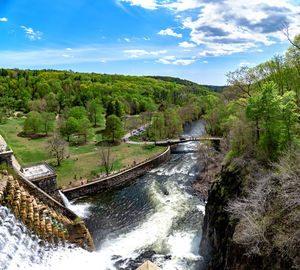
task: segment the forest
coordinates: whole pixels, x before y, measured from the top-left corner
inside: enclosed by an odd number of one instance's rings
[[[24,133],[32,135],[42,133],[47,136],[48,131],[53,131],[53,122],[56,115],[61,115],[60,130],[62,135],[66,137],[68,141],[71,134],[78,133],[87,136],[89,125],[102,125],[107,117],[111,115],[121,118],[126,115],[137,115],[148,112],[151,121],[152,114],[157,111],[162,112],[168,111],[163,114],[163,121],[171,123],[174,117],[179,126],[183,123],[197,118],[200,112],[200,106],[193,106],[201,102],[198,97],[207,95],[211,92],[205,87],[193,84],[184,87],[180,84],[150,78],[116,75],[76,73],[72,72],[48,70],[34,70],[0,69],[0,122],[4,121],[5,117],[11,116],[14,111],[19,111],[19,117],[26,113],[28,119],[24,126]],[[160,134],[167,133],[167,137],[177,136],[181,129],[176,127],[179,131],[171,135],[172,131],[159,131]],[[178,110],[184,113],[179,120]],[[155,115],[155,119],[161,119],[161,114]],[[155,137],[157,132],[153,131],[151,136]]]
[[[159,147],[126,146],[120,143],[125,134],[142,125],[148,125],[146,131],[140,139],[147,140],[153,140],[178,137],[182,132],[182,126],[186,123],[199,118],[205,111],[207,106],[213,105],[217,94],[202,86],[192,83],[188,86],[152,78],[131,76],[79,73],[70,71],[36,70],[0,69],[0,132],[14,152],[22,166],[27,166],[45,160],[56,167],[59,185],[76,184],[80,178],[89,179],[99,176],[102,172],[107,174],[128,167],[137,162],[141,162],[159,153],[163,150]],[[109,146],[113,148],[104,154],[110,158],[103,158],[104,152],[99,150]]]
[[[222,253],[232,257],[235,267],[239,263],[243,265],[247,264],[247,260],[253,260],[266,262],[267,267],[276,262],[284,268],[279,261],[285,262],[289,269],[300,269],[299,247],[300,231],[299,225],[300,195],[299,177],[300,173],[300,46],[300,35],[297,35],[284,55],[276,55],[268,61],[251,68],[245,66],[227,74],[228,85],[205,116],[207,123],[207,131],[212,135],[225,137],[221,147],[225,158],[221,161],[224,169],[217,177],[211,191],[211,198],[222,198],[222,205],[215,205],[213,201],[209,203],[218,219],[213,221],[215,228],[223,227],[219,234],[224,230],[224,226],[228,227],[228,235],[222,239],[223,249],[219,247],[214,256],[220,258]],[[243,260],[229,254],[237,247],[243,252]],[[220,260],[210,269],[215,269],[219,266],[224,265],[224,261]],[[234,175],[234,178],[226,178],[225,175]]]

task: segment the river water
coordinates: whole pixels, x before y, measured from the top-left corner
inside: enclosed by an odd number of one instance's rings
[[[40,240],[31,235],[25,227],[13,217],[9,209],[0,206],[0,269],[10,270],[21,269],[83,269],[87,267],[92,270],[135,269],[148,258],[164,270],[193,270],[198,268],[202,259],[198,252],[201,238],[201,230],[204,214],[204,203],[193,192],[191,186],[199,170],[199,158],[197,153],[190,153],[198,148],[198,142],[188,142],[178,146],[178,154],[172,154],[170,159],[153,170],[123,186],[90,198],[81,199],[74,202],[66,202],[70,208],[83,218],[94,240],[96,248],[94,252],[88,252],[80,248],[69,246],[60,246],[53,249],[46,244],[43,248]],[[200,121],[195,121],[194,123],[185,127],[184,134],[192,136],[201,136],[204,132],[204,124]]]

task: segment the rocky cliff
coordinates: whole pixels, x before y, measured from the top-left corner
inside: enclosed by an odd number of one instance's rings
[[[292,212],[287,212],[286,207],[286,203],[282,195],[285,183],[292,183],[287,179],[281,182],[282,176],[270,176],[263,170],[252,160],[239,159],[229,161],[223,164],[221,172],[218,175],[209,192],[203,228],[203,235],[200,247],[200,253],[205,259],[205,265],[202,269],[215,270],[248,270],[279,269],[283,270],[299,269],[299,225],[294,222],[300,222],[299,209],[299,198],[297,207],[298,213],[289,221]],[[237,217],[232,209],[238,209],[237,204],[238,199],[241,206],[250,210],[249,215],[244,214]],[[279,239],[290,239],[292,237],[294,242],[284,243]],[[253,224],[254,229],[249,234],[249,229]],[[257,201],[257,205],[251,200],[255,197]],[[258,179],[262,179],[260,184],[257,183]],[[280,221],[284,221],[289,220],[288,224]],[[259,212],[261,207],[263,211]]]

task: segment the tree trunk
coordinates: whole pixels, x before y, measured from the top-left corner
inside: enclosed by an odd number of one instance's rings
[[[258,144],[260,137],[259,129],[260,131],[258,121],[257,119],[256,124],[256,134],[257,144]]]

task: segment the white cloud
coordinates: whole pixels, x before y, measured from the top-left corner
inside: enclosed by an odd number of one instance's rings
[[[140,0],[121,0],[137,6],[140,6],[146,9],[153,9],[164,8],[173,11],[175,21],[182,24],[182,28],[189,32],[191,42],[201,46],[203,50],[199,55],[206,56],[214,56],[227,55],[247,51],[251,52],[258,51],[261,46],[269,46],[281,42],[288,42],[282,32],[284,25],[288,25],[292,39],[300,30],[300,6],[289,0],[274,0],[270,1],[262,0],[243,1],[229,0],[150,0],[146,1]],[[182,37],[182,34],[177,34],[172,29],[168,28],[159,32],[158,34]],[[186,43],[180,43],[182,47],[190,43]]]
[[[159,6],[156,2],[156,0],[121,0],[121,2],[126,2],[130,3],[131,6],[139,6],[146,9],[155,9]]]
[[[117,3],[120,1],[123,2],[127,2],[132,6],[139,6],[146,9],[156,9],[160,7],[162,8],[162,7],[170,9],[178,12],[187,10],[201,7],[203,5],[202,1],[198,0],[177,0],[173,1],[167,0],[118,0]]]
[[[203,6],[203,1],[195,0],[177,0],[172,3],[168,4],[168,3],[164,5],[166,7],[172,9],[176,11],[183,11],[191,9],[199,8],[199,7]]]
[[[3,17],[4,18],[0,18],[0,21],[5,22],[9,21],[8,20],[7,18]]]
[[[132,49],[130,50],[124,50],[125,53],[130,55],[130,57],[135,58],[137,58],[143,56],[156,56],[160,54],[164,54],[168,52],[166,50],[150,51],[143,50],[139,49]]]
[[[159,31],[158,34],[161,35],[167,35],[181,38],[182,36],[183,35],[179,33],[179,34],[175,32],[170,28],[167,28],[167,29]]]
[[[173,63],[168,60],[164,58],[160,58],[162,59],[158,59],[156,62],[158,63],[167,64],[171,64]]]
[[[203,63],[206,64],[209,62],[205,60],[204,59]]]
[[[72,49],[70,48],[66,48],[67,51],[72,51]]]
[[[23,28],[26,34],[26,37],[30,39],[31,40],[40,40],[43,33],[39,31],[35,31],[31,28],[29,27],[21,26],[21,28]]]
[[[174,60],[177,58],[174,56],[165,56],[164,59],[169,60]]]
[[[196,61],[197,60],[191,59],[176,59],[176,57],[174,56],[166,56],[162,58],[161,58],[156,61],[158,63],[166,64],[179,65],[183,65],[185,66],[190,64]]]
[[[63,57],[68,58],[73,58],[74,56],[66,54],[62,54]]]
[[[128,38],[124,38],[125,41],[129,43],[131,40]]]
[[[188,48],[192,48],[196,46],[194,43],[190,43],[185,41],[184,42],[180,42],[179,45],[179,47]]]
[[[179,59],[175,61],[174,60],[173,64],[178,65],[183,65],[185,66],[190,64],[194,62],[195,62],[195,60],[189,59]]]

